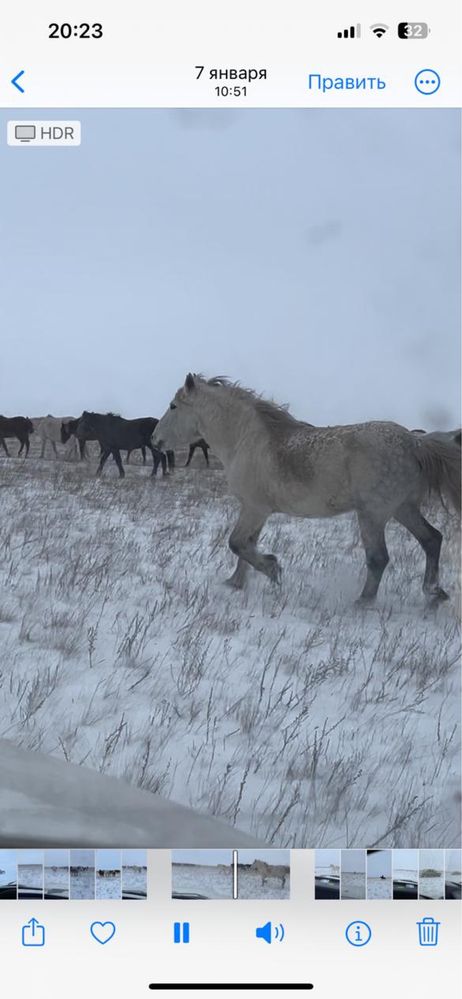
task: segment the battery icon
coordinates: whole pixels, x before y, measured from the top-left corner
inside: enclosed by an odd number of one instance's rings
[[[426,22],[400,22],[398,25],[398,37],[402,39],[424,39],[428,37],[430,30]]]

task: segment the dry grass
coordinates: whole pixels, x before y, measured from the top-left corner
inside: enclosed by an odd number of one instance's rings
[[[102,480],[94,479],[94,466],[52,461],[3,459],[1,485],[0,734],[26,748],[39,750],[125,778],[133,783],[223,818],[277,846],[452,846],[458,839],[458,538],[444,511],[431,514],[445,529],[441,582],[451,591],[451,601],[436,612],[427,611],[420,591],[424,557],[411,538],[397,525],[388,529],[391,560],[376,609],[365,612],[354,607],[363,573],[363,558],[353,518],[316,522],[274,518],[263,531],[262,547],[279,555],[285,575],[281,591],[253,572],[246,592],[234,593],[221,585],[234,563],[225,543],[237,506],[227,497],[221,471],[204,469],[199,455],[190,470],[179,470],[172,479],[151,481],[150,470],[134,462],[122,483],[110,462]]]

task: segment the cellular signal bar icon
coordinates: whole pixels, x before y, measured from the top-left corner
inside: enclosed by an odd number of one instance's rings
[[[358,25],[353,25],[342,30],[337,32],[337,37],[340,39],[353,39],[361,37],[361,24],[356,24]]]

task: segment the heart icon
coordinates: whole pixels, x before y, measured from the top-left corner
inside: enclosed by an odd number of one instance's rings
[[[116,931],[116,925],[111,921],[102,922],[96,921],[90,925],[90,931],[95,940],[101,944],[106,944],[114,935]]]

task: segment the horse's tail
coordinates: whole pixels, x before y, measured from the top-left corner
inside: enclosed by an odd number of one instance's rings
[[[417,457],[423,473],[424,478],[430,492],[437,493],[443,502],[448,501],[460,517],[461,507],[461,449],[459,441],[449,435],[445,438],[440,432],[426,434],[418,438],[418,453]]]

